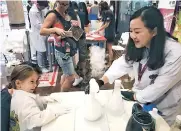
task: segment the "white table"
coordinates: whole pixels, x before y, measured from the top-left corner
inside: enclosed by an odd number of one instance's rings
[[[45,126],[41,127],[41,131],[75,131],[125,131],[127,123],[131,115],[132,109],[134,102],[124,101],[124,105],[125,113],[121,116],[114,116],[108,113],[104,113],[104,115],[98,121],[94,122],[90,122],[85,120],[84,117],[84,101],[85,96],[84,92],[71,92],[65,93],[61,92],[63,93],[53,93],[52,95],[56,100],[60,100],[62,104],[65,104],[70,106],[74,108],[73,109],[71,113],[58,117],[58,118]],[[97,97],[97,98],[103,107],[107,103],[112,91],[113,90],[105,90],[103,91],[101,90]],[[170,127],[163,119],[157,123],[160,128],[156,130],[158,131],[169,131]]]

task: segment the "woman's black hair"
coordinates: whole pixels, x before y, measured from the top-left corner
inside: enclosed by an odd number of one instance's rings
[[[100,1],[99,7],[100,5],[100,14],[102,15],[103,12],[107,10],[109,10],[109,6],[107,2],[105,1],[101,2]]]
[[[96,1],[93,2],[95,3],[93,4],[98,5],[98,2]]]
[[[78,10],[79,8],[77,2],[73,1],[72,0],[71,5],[74,10]]]
[[[48,1],[46,0],[37,0],[37,2],[39,5],[40,6],[48,7],[49,5],[48,6]]]
[[[163,17],[160,11],[156,8],[152,6],[148,7],[144,7],[138,10],[131,16],[130,21],[140,17],[144,24],[146,28],[148,28],[150,31],[157,30],[157,35],[152,38],[149,51],[149,55],[147,65],[149,69],[155,70],[163,66],[165,61],[164,56],[164,51],[166,39],[167,32],[166,34],[164,27],[164,22]],[[139,62],[143,58],[143,54],[145,50],[146,47],[140,48],[136,48],[134,43],[130,36],[128,42],[126,49],[126,54],[125,59],[128,63],[129,61],[134,62]]]
[[[31,4],[32,3],[31,0],[28,0],[27,3]]]
[[[79,11],[82,9],[85,14],[85,25],[88,25],[89,24],[88,13],[86,5],[84,2],[80,2],[79,5]]]

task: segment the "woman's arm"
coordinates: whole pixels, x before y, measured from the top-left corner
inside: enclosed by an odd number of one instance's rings
[[[133,67],[131,63],[127,63],[125,60],[125,56],[124,55],[119,58],[120,59],[115,60],[108,70],[106,72],[102,78],[100,79],[103,80],[104,84],[108,83],[112,84],[114,81],[115,80],[129,73],[133,70]]]
[[[103,24],[96,32],[97,33],[102,30],[108,27],[113,18],[114,17],[112,12],[110,11],[105,11],[102,16],[102,20]]]
[[[43,24],[42,25],[41,29],[40,30],[40,35],[42,35],[46,36],[52,34],[57,34],[62,36],[66,35],[65,34],[64,30],[56,27],[50,27],[53,26],[56,21],[56,15],[53,13],[52,13],[48,14],[48,15],[45,19]]]
[[[99,29],[94,32],[97,33],[103,30],[109,26],[110,22],[106,22],[106,23],[102,25]]]

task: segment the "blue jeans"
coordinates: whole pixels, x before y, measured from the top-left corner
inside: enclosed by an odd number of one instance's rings
[[[46,68],[47,61],[47,57],[46,52],[38,52],[37,50],[37,62],[39,67],[42,68]]]
[[[62,69],[64,75],[73,75],[75,72],[73,61],[72,57],[70,57],[66,60],[61,59],[63,58],[65,54],[56,50],[55,51],[55,57],[58,63]]]

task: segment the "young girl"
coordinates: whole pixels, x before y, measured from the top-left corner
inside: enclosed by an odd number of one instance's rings
[[[1,99],[1,120],[4,120],[2,121],[1,122],[1,131],[9,131],[9,126],[10,122],[9,124],[10,116],[10,110],[11,100],[13,92],[13,90],[11,84],[9,85],[7,85],[6,88],[2,89],[0,93]],[[39,75],[43,74],[42,73],[42,70],[41,72],[40,67],[36,64],[34,64],[30,62],[24,62],[20,64],[23,65],[28,65],[32,67],[37,73]]]
[[[69,109],[64,107],[64,109],[60,106],[51,105],[51,109],[49,106],[47,109],[42,108],[44,107],[43,105],[48,103],[49,102],[54,102],[56,101],[49,96],[47,96],[41,97],[34,94],[35,90],[37,87],[39,83],[38,78],[39,80],[39,76],[35,69],[28,65],[19,65],[14,68],[14,69],[11,75],[11,80],[10,87],[11,85],[14,90],[13,91],[11,103],[10,122],[10,130],[15,131],[34,131],[35,128],[39,128],[44,125],[55,119],[60,115],[68,113]]]

